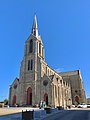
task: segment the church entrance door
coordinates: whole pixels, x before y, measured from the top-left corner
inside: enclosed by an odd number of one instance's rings
[[[79,105],[79,97],[77,96],[75,96],[75,103],[76,101]]]
[[[32,90],[30,86],[27,90],[27,105],[32,105]]]
[[[48,104],[48,94],[46,92],[44,95],[44,100],[46,103],[47,106]]]
[[[12,104],[15,105],[16,103],[16,95],[14,95],[13,98]]]

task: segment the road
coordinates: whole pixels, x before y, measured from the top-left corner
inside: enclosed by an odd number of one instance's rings
[[[66,110],[68,111],[64,111],[60,113],[53,116],[52,117],[51,119],[50,117],[49,120],[90,120],[90,110]],[[47,120],[48,120],[48,119],[47,119]]]

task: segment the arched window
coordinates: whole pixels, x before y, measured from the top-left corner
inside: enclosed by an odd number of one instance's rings
[[[28,60],[28,70],[30,70],[30,60]]]
[[[30,70],[33,70],[33,60],[31,58]]]
[[[39,54],[41,54],[41,43],[39,43]]]
[[[34,30],[34,34],[36,37],[36,30]]]
[[[29,53],[32,53],[33,51],[33,40],[31,38],[29,48]]]
[[[60,104],[60,87],[58,85],[58,101]]]
[[[49,68],[48,70],[48,77],[49,75]]]
[[[47,73],[47,66],[46,68],[46,75]]]
[[[55,84],[55,97],[57,97],[57,88]]]
[[[44,59],[44,48],[42,48],[42,56]]]
[[[31,70],[33,70],[33,59],[29,60],[28,61],[28,71]]]

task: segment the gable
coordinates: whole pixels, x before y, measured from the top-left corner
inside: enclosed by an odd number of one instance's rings
[[[19,84],[19,79],[17,78],[16,77],[12,84],[12,86],[15,86]]]

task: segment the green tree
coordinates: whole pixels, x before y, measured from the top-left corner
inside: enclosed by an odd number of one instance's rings
[[[8,103],[8,99],[5,99],[4,101],[4,105],[7,105]]]

